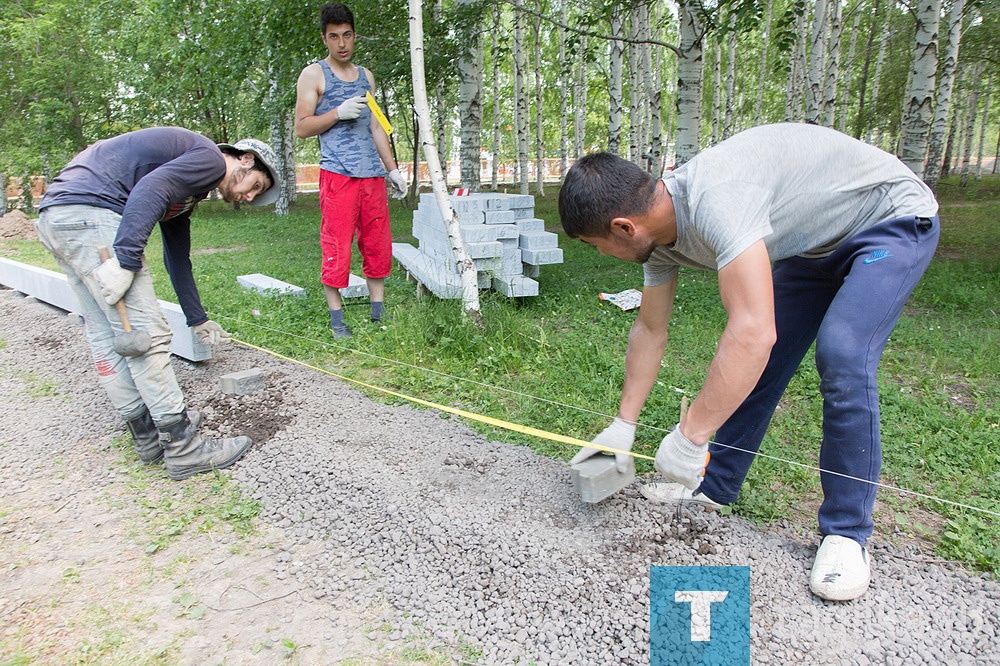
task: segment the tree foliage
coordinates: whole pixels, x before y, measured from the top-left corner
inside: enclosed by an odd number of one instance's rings
[[[157,125],[182,125],[222,142],[250,135],[268,139],[277,119],[292,112],[297,76],[303,67],[326,55],[317,23],[320,4],[298,0],[234,0],[224,3],[184,0],[108,0],[94,5],[63,0],[8,0],[0,10],[0,174],[52,176],[77,152],[95,140],[136,128]],[[620,137],[650,124],[627,103],[635,88],[658,80],[666,163],[672,163],[677,124],[678,5],[648,1],[649,12],[632,11],[640,0],[497,0],[500,4],[443,0],[424,9],[427,85],[443,95],[440,121],[446,129],[445,159],[458,155],[458,56],[467,45],[469,30],[477,30],[482,48],[481,145],[492,152],[494,125],[499,129],[498,158],[512,163],[518,159],[513,98],[512,17],[521,12],[528,27],[538,18],[540,31],[526,30],[523,47],[530,57],[537,47],[543,64],[526,92],[529,117],[535,117],[540,99],[543,124],[540,140],[549,156],[557,158],[562,138],[561,113],[582,121],[584,151],[608,148],[611,15],[649,22],[638,31],[627,25],[620,35],[642,35],[648,50],[625,48],[625,72],[638,68],[640,54],[654,65],[650,76],[623,76],[621,98],[626,102]],[[714,57],[728,64],[731,47],[736,55],[732,80],[721,83],[735,131],[760,123],[802,118],[802,81],[796,84],[797,50],[797,25],[808,28],[816,0],[684,0],[703,24],[704,81],[699,82],[704,112],[695,129],[706,147],[712,128]],[[845,35],[840,41],[836,86],[840,99],[834,124],[893,151],[902,132],[903,103],[913,52],[916,19],[907,6],[886,0],[844,0],[841,5]],[[400,161],[410,161],[415,153],[406,1],[350,1],[359,37],[355,60],[372,71],[378,84],[377,96],[397,131],[392,135]],[[957,76],[953,105],[960,114],[973,86],[1000,81],[996,44],[1000,42],[1000,10],[995,2],[980,0],[969,3],[958,67],[981,62],[983,74],[974,83]],[[316,139],[296,142],[299,160],[315,161]],[[876,54],[886,22],[885,58],[876,82]],[[566,88],[578,75],[586,81],[586,92]],[[763,41],[768,4],[772,15],[766,52]],[[996,113],[988,122],[988,139],[996,141]],[[849,59],[850,29],[856,31],[854,57]],[[527,151],[534,156],[537,140],[532,131]]]

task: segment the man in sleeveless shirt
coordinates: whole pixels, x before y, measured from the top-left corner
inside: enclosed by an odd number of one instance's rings
[[[716,271],[727,322],[698,396],[658,448],[654,465],[667,481],[642,488],[649,499],[714,509],[735,501],[781,396],[813,341],[823,403],[823,433],[819,459],[824,500],[819,510],[820,544],[810,577],[810,589],[819,597],[838,601],[858,598],[868,589],[871,573],[865,544],[873,531],[872,513],[881,463],[877,370],[881,354],[906,301],[933,256],[939,234],[938,205],[931,191],[895,157],[829,128],[800,124],[778,124],[752,128],[704,151],[659,181],[631,163],[604,152],[584,157],[569,170],[560,193],[559,210],[564,230],[605,254],[644,265],[642,306],[630,333],[625,360],[625,378],[618,416],[593,442],[612,449],[630,451],[639,414],[654,385],[664,352],[680,266]],[[574,462],[598,453],[598,449],[584,447]],[[616,453],[619,469],[628,468],[630,457]]]
[[[357,37],[352,10],[339,3],[328,3],[321,8],[320,25],[323,42],[328,49],[327,57],[304,68],[298,79],[294,129],[300,138],[319,136],[321,152],[320,173],[322,280],[330,313],[331,326],[334,337],[349,338],[353,334],[344,319],[340,289],[348,287],[352,246],[356,236],[371,301],[371,322],[381,322],[384,311],[384,279],[391,273],[392,243],[385,180],[387,175],[397,197],[405,195],[406,183],[397,167],[386,133],[367,106],[365,94],[376,90],[372,72],[351,62]]]

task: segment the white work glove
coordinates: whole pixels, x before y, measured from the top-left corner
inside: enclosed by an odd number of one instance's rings
[[[217,323],[211,320],[209,320],[201,324],[194,326],[193,329],[201,344],[214,345],[229,343],[231,338],[229,334]]]
[[[360,116],[367,104],[367,99],[365,95],[348,98],[337,107],[338,120],[351,120],[356,119]]]
[[[104,299],[108,305],[115,305],[129,289],[135,277],[135,272],[122,268],[116,256],[112,255],[108,260],[104,262],[94,270],[93,274],[97,281]]]
[[[407,189],[407,185],[404,177],[397,168],[389,172],[387,176],[394,190],[393,198],[398,199],[405,197]]]
[[[617,471],[621,473],[626,473],[634,463],[632,456],[628,454],[634,442],[636,425],[616,417],[610,426],[593,438],[592,443],[624,452],[615,454]],[[570,462],[571,465],[581,462],[599,453],[607,453],[599,449],[587,447],[581,449]]]
[[[707,443],[703,445],[696,445],[684,436],[678,424],[662,441],[654,460],[655,469],[668,481],[680,483],[692,491],[696,490],[700,485],[710,456]]]

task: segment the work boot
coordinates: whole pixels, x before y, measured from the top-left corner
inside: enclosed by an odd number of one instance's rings
[[[126,422],[134,440],[136,453],[141,462],[146,465],[155,464],[163,458],[163,448],[160,442],[157,428],[148,410],[143,406],[142,414]],[[195,427],[200,427],[202,419],[201,413],[195,410],[187,410],[188,418]]]
[[[204,437],[199,433],[200,423],[193,423],[189,417],[189,413],[185,411],[177,422],[158,429],[160,442],[164,451],[164,464],[169,477],[174,480],[182,480],[199,473],[226,468],[240,459],[252,445],[250,438],[243,436],[232,438],[222,438]]]

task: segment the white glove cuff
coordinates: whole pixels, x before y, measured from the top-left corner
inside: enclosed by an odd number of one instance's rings
[[[608,428],[609,431],[622,436],[634,439],[636,424],[627,421],[617,416]]]
[[[704,456],[707,451],[707,443],[703,445],[697,445],[690,441],[682,432],[678,423],[676,427],[677,440],[676,444],[679,452],[684,455],[693,457],[698,456]]]

